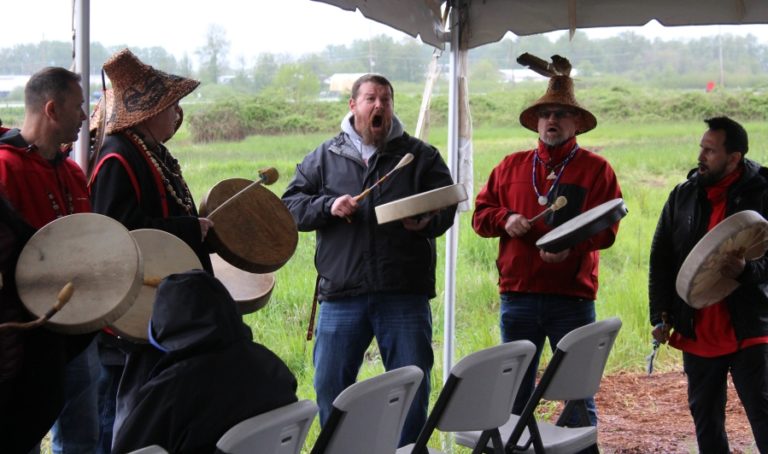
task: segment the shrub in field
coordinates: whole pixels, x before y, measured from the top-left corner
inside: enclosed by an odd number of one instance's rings
[[[213,105],[208,108],[198,110],[188,115],[188,125],[191,132],[192,140],[197,143],[205,143],[219,141],[238,141],[246,138],[246,128],[240,110],[239,103],[232,101],[228,101],[223,103]]]
[[[635,84],[605,80],[606,84],[584,83],[577,95],[580,102],[594,113],[600,121],[695,121],[714,116],[727,115],[742,121],[760,121],[768,118],[768,91],[716,90],[710,93],[704,91],[651,89]],[[275,96],[262,95],[245,99],[219,101],[196,107],[190,115],[189,124],[194,142],[227,141],[241,140],[247,135],[290,134],[324,132],[334,135],[339,129],[339,121],[349,110],[347,100],[343,97],[335,101],[305,101],[300,104],[286,101]],[[495,93],[470,95],[471,114],[475,128],[517,126],[520,112],[543,94],[543,85],[520,85]],[[396,97],[395,111],[407,130],[413,132],[421,104],[421,95],[402,94]],[[448,97],[439,93],[431,98],[430,127],[442,127],[447,125]]]

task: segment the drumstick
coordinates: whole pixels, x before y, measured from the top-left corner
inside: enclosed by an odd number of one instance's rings
[[[40,326],[54,316],[57,312],[61,310],[66,303],[71,299],[75,289],[73,283],[70,281],[62,287],[57,296],[57,301],[51,309],[47,311],[44,315],[35,320],[28,322],[9,322],[0,324],[0,331],[7,329],[30,329]]]
[[[213,220],[216,213],[250,190],[254,187],[261,184],[270,185],[278,180],[279,176],[278,172],[274,167],[258,170],[259,179],[253,182],[235,194],[225,201],[206,216],[209,219]]]
[[[145,276],[143,281],[143,285],[156,288],[157,287],[158,287],[163,278],[159,277],[149,277]]]
[[[563,207],[567,204],[567,198],[564,196],[559,196],[551,205],[540,213],[528,220],[529,224],[534,222],[549,212],[553,212],[558,210]]]
[[[406,153],[401,159],[395,167],[382,177],[378,180],[371,186],[353,198],[357,202],[363,200],[370,192],[373,189],[383,182],[389,177],[397,170],[409,164],[414,159],[414,155],[411,153]]]
[[[370,192],[373,189],[383,182],[396,171],[401,168],[407,165],[412,161],[414,157],[412,153],[406,153],[397,164],[397,165],[386,174],[378,180],[372,185],[361,193],[352,198],[356,203],[364,199]],[[351,223],[351,219],[349,216],[345,216],[348,223]]]

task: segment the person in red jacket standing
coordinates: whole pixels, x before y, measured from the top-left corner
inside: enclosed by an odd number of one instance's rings
[[[86,117],[83,107],[85,101],[78,74],[59,67],[47,67],[34,74],[25,87],[25,116],[21,128],[0,130],[0,188],[13,209],[35,230],[58,218],[75,213],[91,211],[84,172],[64,151],[63,145],[74,142]],[[96,394],[95,386],[97,359],[93,334],[78,336],[60,336],[46,341],[47,349],[61,351],[63,355],[54,356],[56,363],[46,370],[39,370],[43,357],[26,357],[26,368],[38,367],[38,373],[58,374],[58,368],[64,367],[62,379],[42,389],[37,388],[29,391],[53,396],[60,392],[64,393],[63,411],[54,425],[53,452],[94,452],[97,429]],[[48,427],[41,427],[39,418],[33,425],[14,421],[22,428],[17,430],[4,424],[0,431],[0,438],[9,452],[27,452],[44,436],[53,420],[47,420]],[[37,333],[24,337],[30,356],[35,350],[31,346],[39,346],[42,335]],[[17,381],[17,393],[24,393],[23,389],[31,386]],[[21,370],[19,377],[35,373]],[[75,356],[64,366],[58,362],[62,357],[64,362]],[[31,434],[38,439],[30,441],[27,436]]]
[[[566,75],[556,75],[550,79],[547,93],[520,114],[520,123],[528,129],[539,133],[537,148],[508,155],[493,169],[487,182],[476,197],[476,206],[473,216],[473,228],[481,237],[499,237],[499,252],[497,262],[501,300],[501,332],[504,343],[525,338],[537,344],[537,353],[528,370],[514,404],[513,413],[520,414],[532,391],[544,341],[547,337],[553,348],[568,331],[595,321],[595,300],[598,287],[599,250],[610,247],[614,241],[618,225],[603,231],[585,241],[558,253],[545,252],[536,247],[536,241],[549,231],[578,215],[603,203],[622,196],[615,172],[604,158],[579,146],[575,137],[596,127],[597,121],[593,114],[579,105],[574,98],[572,79]],[[560,196],[566,197],[567,205],[535,222],[528,221]],[[591,425],[596,425],[597,418],[594,400],[589,399],[587,405]]]

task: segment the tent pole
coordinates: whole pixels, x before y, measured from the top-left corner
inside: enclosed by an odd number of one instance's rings
[[[454,361],[455,319],[454,309],[455,299],[455,277],[459,230],[459,214],[457,210],[453,225],[448,231],[446,235],[444,302],[444,341],[443,364],[443,382],[447,381]],[[458,134],[459,118],[458,105],[459,101],[458,90],[458,79],[459,19],[458,2],[454,2],[451,9],[449,18],[450,28],[450,51],[449,55],[448,132],[447,144],[448,152],[448,160],[447,164],[455,181],[458,181]]]
[[[81,74],[81,84],[86,105],[84,107],[86,114],[90,115],[90,54],[89,50],[90,38],[90,0],[75,0],[74,22],[75,44],[75,65],[74,72]],[[89,118],[86,118],[81,129],[77,140],[74,146],[74,158],[83,170],[87,172],[89,149]]]

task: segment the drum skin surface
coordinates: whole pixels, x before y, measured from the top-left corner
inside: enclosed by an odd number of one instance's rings
[[[213,267],[215,276],[223,283],[237,304],[240,314],[247,314],[255,312],[261,309],[268,303],[275,284],[275,275],[272,273],[267,273],[261,274],[248,272],[237,268],[228,263],[216,254],[211,254],[211,260]]]
[[[26,308],[37,317],[43,316],[56,302],[57,294],[66,283],[71,281],[74,286],[74,293],[68,303],[45,324],[48,329],[65,334],[81,334],[98,331],[116,320],[130,308],[139,292],[143,281],[143,262],[138,247],[127,229],[117,221],[107,216],[93,213],[77,213],[54,220],[37,231],[24,247],[17,263],[16,280],[19,295]]]
[[[617,198],[603,203],[572,218],[544,235],[536,241],[536,246],[544,251],[552,253],[558,253],[572,247],[605,229],[610,227],[629,213],[622,198]]]
[[[747,210],[733,214],[722,221],[703,236],[689,253],[681,266],[676,279],[676,292],[691,307],[698,309],[717,303],[730,294],[741,284],[735,280],[722,276],[719,270],[722,257],[735,251],[741,251],[745,260],[753,260],[762,256],[768,251],[768,222],[757,211]]]
[[[269,273],[282,267],[294,253],[298,242],[298,231],[292,216],[279,197],[261,185],[254,185],[216,213],[213,228],[207,233],[206,240],[210,249],[232,265],[240,269],[254,273]],[[250,185],[253,181],[241,178],[225,179],[214,185],[201,201],[199,212],[204,218],[233,196]]]
[[[182,240],[167,232],[155,229],[138,229],[130,232],[139,248],[144,265],[144,278],[164,278],[171,274],[184,272],[194,269],[202,269],[202,265],[193,250]],[[148,342],[148,326],[151,316],[157,288],[143,284],[136,299],[127,312],[110,325],[112,329],[120,336],[135,342],[142,343]]]
[[[376,206],[375,209],[378,224],[382,224],[415,216],[451,206],[467,200],[467,194],[464,185],[460,184],[455,184],[439,188],[424,192]]]

